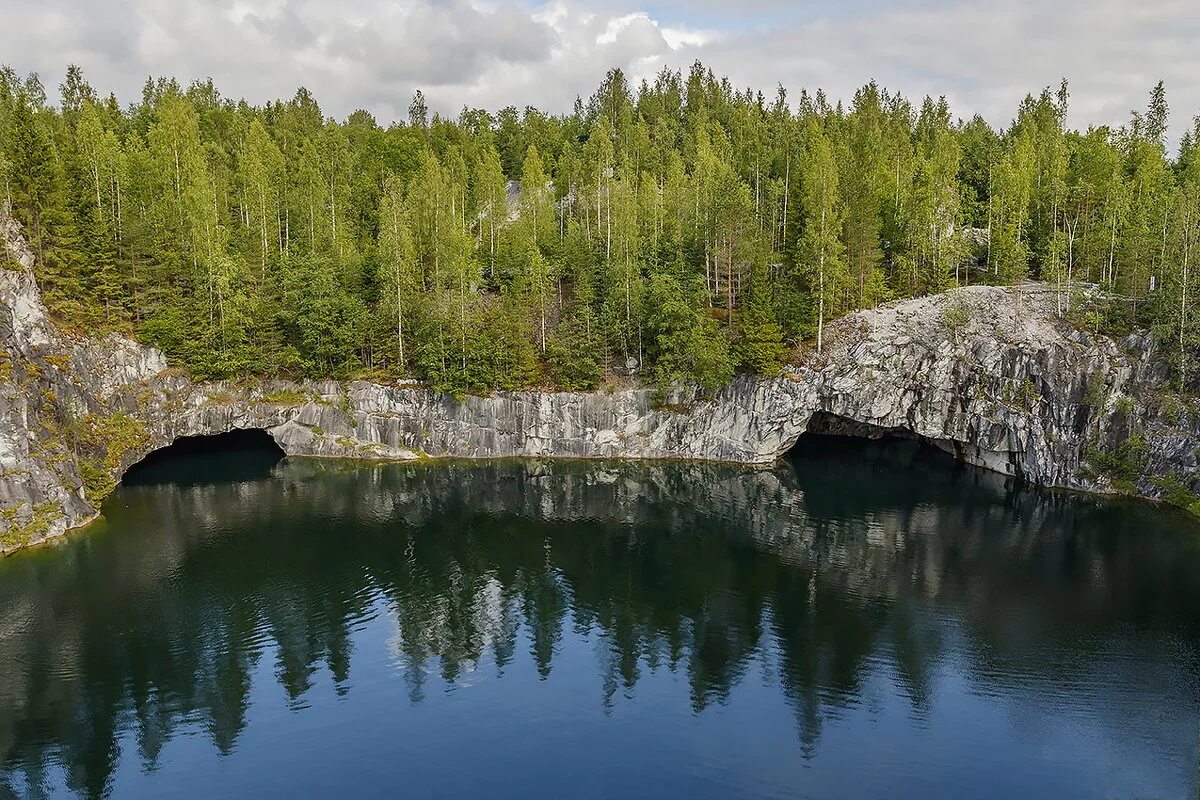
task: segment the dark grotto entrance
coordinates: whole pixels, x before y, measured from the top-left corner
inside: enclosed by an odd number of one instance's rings
[[[915,465],[930,465],[934,470],[966,466],[953,450],[904,429],[882,428],[826,412],[817,412],[812,417],[807,428],[787,454],[790,460],[805,459],[878,463],[882,467],[910,469]]]
[[[793,454],[806,448],[828,446],[828,441],[823,445],[818,443],[831,438],[843,440],[843,449],[847,439],[857,439],[860,443],[875,442],[877,447],[887,446],[904,451],[916,452],[936,460],[949,459],[966,468],[986,471],[1013,478],[1022,483],[1026,481],[1020,460],[1011,452],[984,450],[971,444],[947,438],[930,438],[916,433],[906,428],[886,428],[858,421],[827,412],[821,411],[813,414],[805,431],[789,453]]]
[[[1025,481],[1018,475],[975,465],[950,441],[928,439],[905,429],[881,428],[820,411],[785,456],[787,461],[801,478],[802,485],[819,485],[825,493],[832,484],[845,487],[845,502],[851,505],[872,497],[884,505],[906,507],[916,498],[934,498],[936,502],[955,502],[960,492],[984,490],[992,502],[1001,502],[1011,491],[1024,485]],[[863,475],[871,475],[865,483]]]
[[[907,430],[899,428],[884,428],[857,421],[825,411],[817,411],[811,417],[802,440],[806,436],[834,436],[867,439],[900,439],[925,441],[923,438]]]
[[[214,435],[181,437],[170,445],[152,452],[128,469],[120,482],[128,486],[173,483],[185,485],[244,481],[263,477],[286,455],[265,429],[240,429]]]

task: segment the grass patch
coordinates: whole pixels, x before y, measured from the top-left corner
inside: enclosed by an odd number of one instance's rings
[[[262,402],[274,405],[293,406],[297,406],[308,402],[312,399],[310,394],[298,390],[290,389],[281,389],[265,394],[262,399]]]

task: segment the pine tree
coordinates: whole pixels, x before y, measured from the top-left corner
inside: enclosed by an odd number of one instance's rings
[[[853,109],[849,115],[840,184],[845,212],[843,220],[848,272],[853,285],[852,294],[855,307],[872,307],[885,296],[886,290],[881,269],[883,254],[880,241],[880,213],[882,202],[882,190],[887,170],[882,160],[882,114],[877,87],[872,83],[856,92]]]
[[[777,375],[782,367],[786,354],[782,328],[774,319],[769,296],[766,255],[760,247],[752,263],[745,309],[739,320],[740,337],[737,342],[736,350],[739,365],[754,373],[766,375]]]
[[[62,202],[62,176],[49,135],[37,119],[24,91],[17,91],[11,119],[11,140],[7,149],[9,154],[11,181],[9,191],[14,212],[23,225],[36,255],[43,262],[47,259],[52,243],[54,228],[54,211]]]

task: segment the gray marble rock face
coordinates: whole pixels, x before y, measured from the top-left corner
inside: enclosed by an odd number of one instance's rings
[[[1146,444],[1137,477],[1120,488],[1153,498],[1163,493],[1155,478],[1172,475],[1194,485],[1200,426],[1195,408],[1183,401],[1162,402],[1161,377],[1148,335],[1134,336],[1122,343],[1083,332],[1058,319],[1059,298],[1052,286],[970,287],[851,314],[830,325],[824,353],[812,352],[778,378],[740,377],[710,398],[681,387],[660,403],[649,389],[625,389],[585,393],[521,391],[458,400],[414,384],[384,385],[365,382],[195,382],[168,367],[160,352],[120,337],[87,338],[58,331],[50,322],[31,271],[33,258],[17,224],[0,208],[0,245],[8,259],[0,274],[0,530],[1,551],[50,538],[96,517],[99,497],[131,464],[180,437],[248,428],[265,428],[288,455],[369,459],[538,457],[569,458],[686,459],[765,465],[780,457],[807,431],[874,437],[891,434],[924,439],[969,463],[1050,486],[1099,492],[1113,491],[1112,481],[1089,463],[1088,453],[1117,447],[1134,432]]]

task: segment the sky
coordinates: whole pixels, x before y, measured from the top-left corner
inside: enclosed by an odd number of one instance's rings
[[[636,82],[666,66],[685,70],[697,58],[739,87],[761,89],[769,98],[780,84],[795,98],[800,88],[823,89],[832,100],[851,98],[856,88],[873,79],[918,101],[923,95],[946,96],[956,117],[981,114],[997,127],[1009,124],[1023,95],[1069,80],[1072,125],[1122,124],[1132,109],[1143,109],[1151,86],[1165,80],[1174,142],[1200,110],[1200,7],[1195,0],[799,0],[549,0],[543,1],[445,0],[0,0],[0,60],[22,73],[38,71],[52,97],[69,63],[78,64],[93,86],[126,102],[136,99],[147,76],[174,76],[183,83],[212,76],[223,95],[259,103],[292,95],[299,84],[310,88],[327,114],[340,118],[363,107],[383,123],[405,119],[413,90],[422,89],[432,110],[454,116],[465,105],[488,108],[533,105],[551,112],[569,111],[576,95],[588,98],[609,68],[622,67]]]

